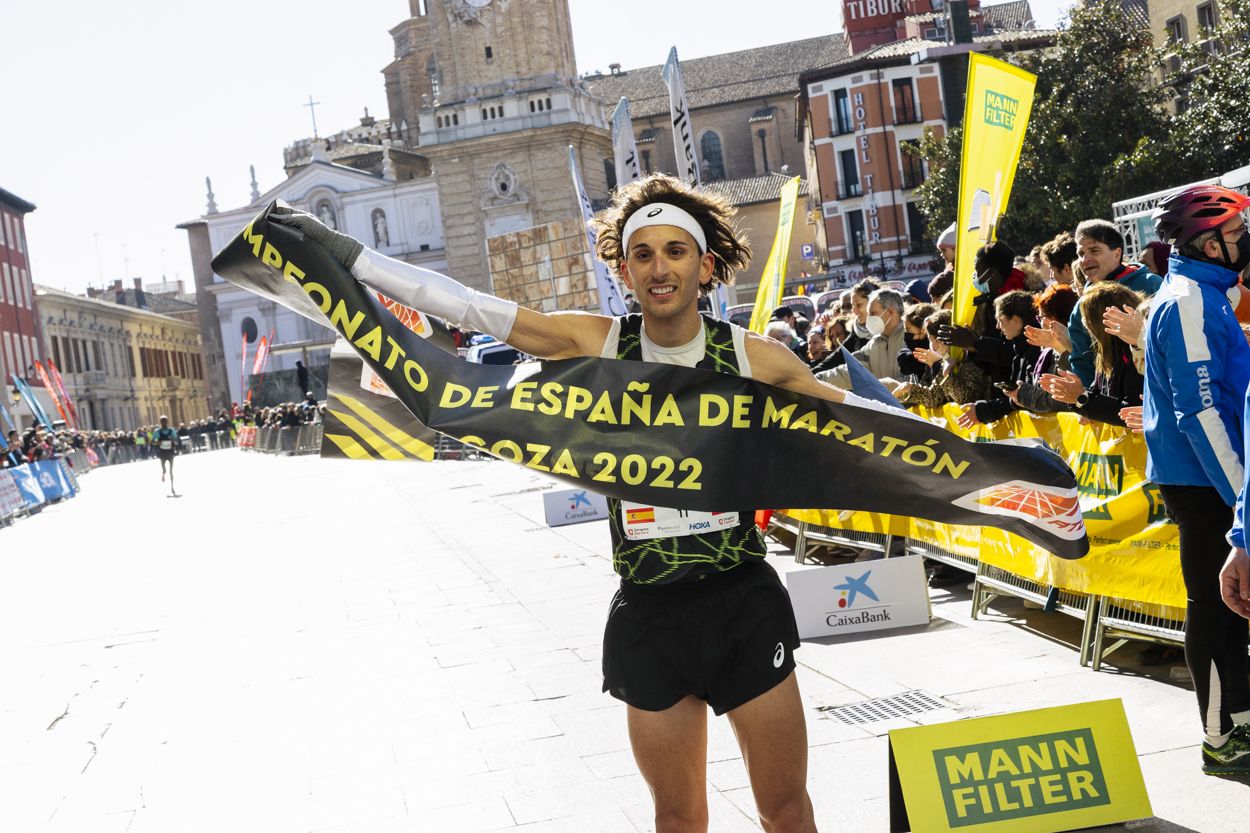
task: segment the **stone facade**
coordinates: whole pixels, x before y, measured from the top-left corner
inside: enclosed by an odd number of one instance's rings
[[[326,364],[335,333],[330,329],[225,281],[211,271],[211,254],[221,250],[270,200],[281,199],[295,207],[319,214],[331,225],[386,255],[440,271],[447,270],[438,191],[431,177],[396,182],[381,175],[319,160],[298,167],[292,176],[248,205],[211,213],[183,225],[189,234],[202,326],[217,330],[204,338],[213,355],[206,362],[213,385],[214,407],[225,407],[246,397],[246,380],[259,339],[266,336],[274,346],[267,372],[294,371],[296,360],[303,360],[306,366]]]
[[[611,158],[610,142],[605,134],[582,125],[570,124],[541,130],[510,133],[429,148],[442,201],[449,273],[465,284],[485,291],[494,291],[485,242],[487,238],[578,217],[580,212],[568,167],[568,145],[575,146],[588,193],[605,197],[607,190],[603,160]]]
[[[804,144],[795,133],[795,98],[799,91],[798,75],[807,70],[828,65],[848,56],[846,45],[841,35],[829,35],[731,53],[680,60],[703,182],[742,179],[781,171],[785,166],[795,175],[803,174]],[[621,97],[628,97],[642,171],[677,173],[668,91],[661,77],[661,65],[587,77],[589,88],[610,113]]]
[[[577,78],[567,0],[501,0],[472,4],[459,0],[412,0],[409,21],[393,29],[396,59],[385,71],[392,122],[417,123],[420,150],[429,159],[440,196],[450,274],[469,286],[490,291],[492,283],[485,241],[493,237],[578,216],[579,209],[569,173],[567,153],[570,144],[576,150],[585,187],[593,200],[606,201],[612,149],[602,109]]]
[[[557,221],[487,239],[487,251],[496,294],[524,306],[544,311],[583,309],[598,311],[599,305],[585,229],[578,221]]]
[[[108,301],[83,297],[39,285],[35,286],[35,304],[45,337],[41,352],[58,366],[65,388],[75,405],[82,429],[99,430],[132,430],[140,424],[154,424],[160,415],[167,414],[175,425],[209,416],[209,386],[205,379],[198,324]]]

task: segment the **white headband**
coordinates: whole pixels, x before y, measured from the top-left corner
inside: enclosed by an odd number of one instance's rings
[[[665,225],[677,227],[686,231],[695,239],[701,255],[707,251],[706,235],[700,225],[690,213],[675,205],[657,202],[644,205],[633,213],[625,225],[622,237],[622,250],[624,255],[628,255],[630,238],[638,230],[644,227],[659,225]]]

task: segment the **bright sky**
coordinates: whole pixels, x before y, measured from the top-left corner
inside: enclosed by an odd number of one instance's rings
[[[324,136],[357,123],[365,107],[377,118],[387,116],[382,70],[393,56],[389,29],[407,17],[407,0],[376,0],[353,4],[308,0],[298,3],[228,0],[194,4],[149,0],[110,4],[67,0],[8,4],[4,13],[5,46],[0,52],[0,77],[6,80],[0,135],[0,186],[39,207],[26,218],[34,281],[75,292],[137,275],[149,283],[180,278],[194,288],[186,235],[173,227],[206,211],[205,176],[210,176],[219,209],[242,206],[249,200],[249,165],[254,165],[262,193],[283,181],[282,149],[296,139],[312,135],[308,96],[314,96],[318,131]],[[579,72],[605,70],[616,61],[627,69],[661,63],[673,44],[683,60],[840,31],[840,5],[800,0],[768,0],[767,14],[725,13],[746,6],[715,0],[635,0],[631,4],[570,0]],[[1030,0],[1039,29],[1054,25],[1072,0]]]

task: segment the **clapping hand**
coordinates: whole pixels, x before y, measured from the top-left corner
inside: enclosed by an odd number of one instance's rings
[[[1104,327],[1109,334],[1117,336],[1127,343],[1132,346],[1137,345],[1144,326],[1144,319],[1137,310],[1130,306],[1126,305],[1122,308],[1110,307],[1104,312],[1103,319]]]
[[[1143,424],[1143,410],[1142,406],[1129,406],[1119,410],[1119,415],[1129,430],[1135,433],[1143,433],[1144,429]]]
[[[1048,321],[1047,328],[1042,328],[1030,326],[1025,326],[1025,336],[1029,344],[1043,348],[1049,348],[1059,353],[1070,352],[1072,348],[1068,333],[1068,328],[1059,321]]]
[[[1079,396],[1085,392],[1085,388],[1079,377],[1069,371],[1061,371],[1060,375],[1044,374],[1039,381],[1043,389],[1057,401],[1067,404],[1075,404]]]
[[[912,350],[912,355],[915,359],[928,366],[931,366],[941,361],[942,357],[937,353],[927,348],[916,348]]]
[[[962,413],[956,420],[958,426],[963,429],[967,430],[981,423],[976,414],[976,403],[969,403],[962,406]]]

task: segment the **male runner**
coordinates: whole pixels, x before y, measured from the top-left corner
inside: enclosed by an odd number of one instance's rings
[[[604,690],[627,703],[629,734],[636,761],[654,796],[658,833],[707,830],[706,776],[707,706],[728,717],[741,747],[764,830],[776,833],[817,829],[806,788],[807,734],[792,652],[800,644],[790,600],[774,569],[765,562],[765,544],[749,510],[738,513],[738,524],[716,533],[627,540],[621,530],[630,504],[613,500],[610,524],[615,568],[623,581],[611,604],[604,642]],[[750,248],[730,223],[734,209],[722,198],[658,173],[620,188],[598,225],[597,256],[614,268],[640,305],[641,313],[617,318],[575,311],[543,313],[470,289],[445,276],[387,258],[301,212],[270,215],[316,239],[362,283],[402,303],[497,337],[527,354],[550,360],[586,356],[675,364],[746,376],[800,393],[871,408],[881,407],[818,381],[796,355],[780,343],[698,314],[697,303],[749,262]],[[655,507],[656,520],[676,511]]]
[[[161,479],[164,483],[166,476],[167,463],[171,486],[171,493],[173,489],[173,464],[176,448],[180,443],[177,432],[169,426],[169,418],[163,415],[159,418],[160,426],[153,432],[152,441],[160,461],[162,474]]]

